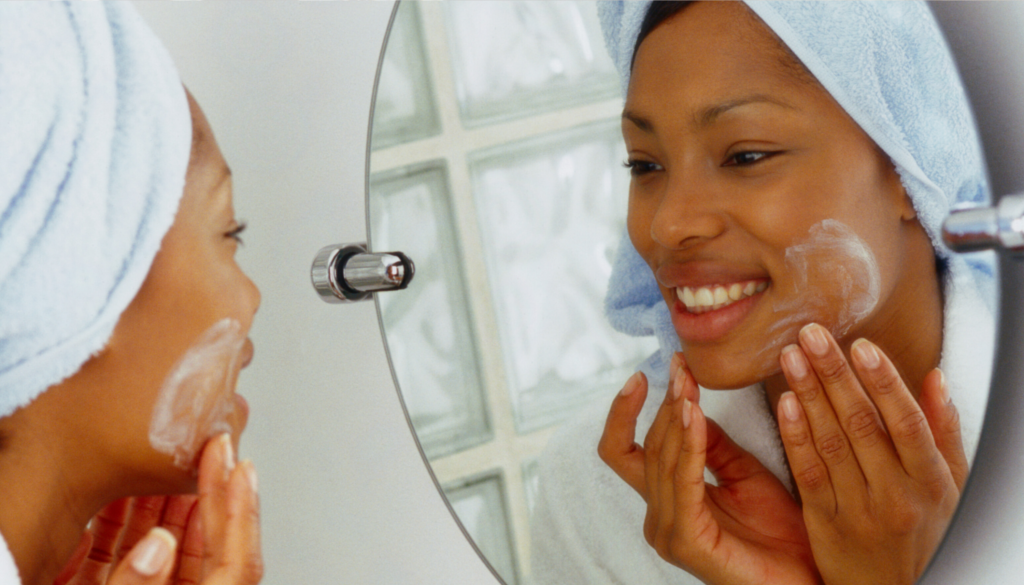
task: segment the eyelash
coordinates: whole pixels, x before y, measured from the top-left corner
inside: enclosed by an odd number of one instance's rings
[[[232,238],[240,244],[245,244],[240,236],[247,226],[246,222],[242,221],[243,222],[239,222],[237,226],[225,234],[226,237]]]
[[[638,177],[657,170],[653,167],[659,167],[661,166],[652,162],[641,160],[630,159],[623,162],[623,166],[629,170],[631,176]]]
[[[770,158],[779,153],[768,151],[743,151],[731,155],[722,166],[731,167],[746,167],[754,165]],[[623,166],[628,169],[633,177],[638,177],[660,169],[660,165],[649,161],[630,159],[623,162]],[[741,160],[741,157],[752,157],[756,157],[752,159]]]

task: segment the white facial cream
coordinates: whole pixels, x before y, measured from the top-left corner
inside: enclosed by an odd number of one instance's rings
[[[245,340],[240,323],[232,318],[225,318],[211,326],[173,367],[164,382],[154,408],[149,431],[150,442],[157,451],[174,456],[175,466],[190,470],[199,451],[209,438],[218,434],[231,431],[230,419],[235,409],[234,393],[239,361]]]
[[[866,243],[857,236],[853,230],[837,220],[825,219],[810,228],[807,239],[785,249],[785,261],[787,270],[791,276],[788,290],[776,290],[773,307],[779,318],[767,331],[768,346],[762,353],[778,367],[779,352],[783,346],[796,342],[799,329],[813,321],[827,327],[835,338],[839,338],[872,312],[879,301],[881,285],[880,270],[874,255]]]

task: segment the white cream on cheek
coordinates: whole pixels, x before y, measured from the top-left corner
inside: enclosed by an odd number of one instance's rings
[[[234,388],[237,376],[238,366],[245,340],[241,325],[236,319],[226,318],[212,325],[181,358],[166,377],[155,404],[149,431],[150,442],[154,449],[173,456],[175,465],[183,469],[191,469],[200,449],[210,437],[232,430],[230,420],[235,410]]]
[[[877,260],[868,245],[849,227],[834,219],[826,219],[811,227],[806,239],[787,248],[785,252],[785,265],[790,278],[786,284],[773,282],[773,309],[779,317],[766,333],[767,345],[761,353],[769,369],[778,371],[779,352],[785,345],[796,343],[799,330],[808,323],[815,322],[825,326],[837,340],[872,312],[880,299],[881,277]]]

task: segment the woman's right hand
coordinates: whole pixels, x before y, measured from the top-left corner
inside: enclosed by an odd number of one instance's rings
[[[147,514],[145,502],[160,498],[138,499],[129,521],[126,502],[114,503],[102,512],[84,542],[92,541],[88,555],[71,576],[64,575],[56,582],[78,585],[254,585],[262,579],[263,567],[260,546],[258,502],[255,469],[249,460],[236,464],[229,436],[225,434],[207,442],[199,464],[198,502],[194,510],[188,496],[168,498],[166,506],[160,505],[155,514]]]
[[[647,395],[647,379],[639,373],[631,379],[613,403],[598,450],[601,458],[648,502],[643,535],[661,557],[708,583],[763,585],[769,583],[820,584],[800,507],[779,480],[754,457],[734,443],[715,422],[705,418],[698,404],[700,390],[679,354],[673,360],[670,387],[642,447],[634,442],[636,422]],[[706,484],[704,480],[705,466],[716,476],[718,486]]]

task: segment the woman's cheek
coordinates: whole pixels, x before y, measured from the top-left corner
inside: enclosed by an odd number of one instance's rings
[[[762,355],[764,361],[777,370],[779,353],[784,346],[796,342],[799,330],[808,323],[814,322],[826,326],[836,339],[840,339],[856,325],[870,315],[879,302],[881,289],[881,275],[877,260],[867,243],[845,224],[833,219],[825,219],[811,227],[806,238],[786,248],[784,257],[786,279],[773,282],[772,307],[776,317],[763,336],[767,343]]]
[[[173,456],[175,466],[191,471],[202,447],[209,438],[224,432],[231,432],[235,411],[234,391],[246,336],[240,323],[233,318],[225,318],[212,325],[174,366],[164,381],[153,410],[149,430],[150,443],[155,450]]]

